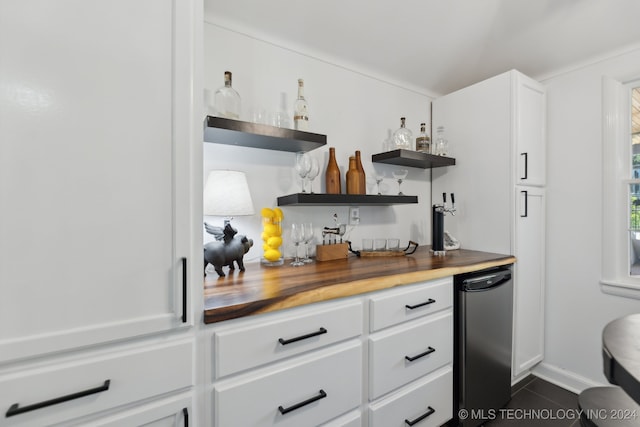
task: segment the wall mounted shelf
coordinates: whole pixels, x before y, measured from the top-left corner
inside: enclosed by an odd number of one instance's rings
[[[414,204],[418,203],[418,196],[396,195],[365,195],[343,194],[307,193],[298,193],[279,197],[277,197],[277,206],[388,206],[402,204]]]
[[[213,143],[292,152],[307,152],[326,145],[326,135],[276,127],[268,125],[229,119],[219,117],[207,116],[204,129],[204,141]]]
[[[440,156],[404,149],[397,149],[391,151],[375,154],[372,155],[372,162],[427,169],[432,168],[456,165],[455,159],[450,157]]]

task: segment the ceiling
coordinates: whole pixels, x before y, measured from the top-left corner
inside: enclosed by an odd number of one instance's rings
[[[379,78],[434,96],[448,93],[510,69],[515,68],[538,80],[614,54],[640,47],[640,0],[329,0],[315,1],[293,0],[204,0],[206,21]]]

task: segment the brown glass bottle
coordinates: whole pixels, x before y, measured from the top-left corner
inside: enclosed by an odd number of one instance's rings
[[[358,186],[359,192],[356,194],[366,194],[366,175],[362,164],[361,157],[361,153],[358,149],[355,153],[356,162],[356,166],[358,173]]]
[[[359,179],[355,156],[349,156],[349,166],[348,170],[346,174],[346,190],[347,194],[359,194]]]
[[[329,159],[325,175],[326,193],[329,194],[341,194],[341,183],[340,170],[339,170],[335,154],[335,148],[330,146],[329,151]]]

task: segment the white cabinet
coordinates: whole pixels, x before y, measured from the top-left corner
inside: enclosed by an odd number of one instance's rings
[[[0,236],[0,363],[177,328],[192,321],[183,287],[184,259],[190,257],[190,231],[189,160],[191,140],[191,62],[186,60],[193,49],[190,2],[170,0],[117,0],[103,3],[75,1],[53,5],[35,0],[1,2],[0,13],[4,18],[0,31],[0,116],[0,198],[2,205]]]
[[[517,261],[514,266],[514,337],[512,374],[514,378],[523,373],[543,358],[544,322],[542,306],[544,291],[544,215],[546,97],[543,85],[516,71],[512,70],[436,99],[433,104],[433,127],[444,126],[456,164],[456,168],[447,168],[446,173],[437,169],[433,170],[433,194],[455,193],[457,215],[445,217],[445,229],[460,241],[462,248],[516,255]],[[523,218],[525,199],[528,204],[528,216]]]
[[[545,228],[545,192],[544,188],[526,187],[516,187],[516,196],[518,213],[516,217],[516,252],[518,260],[514,273],[514,282],[518,284],[515,289],[514,298],[513,358],[512,373],[514,377],[524,372],[542,360],[544,351],[544,290],[545,264],[544,260]]]
[[[448,277],[334,301],[319,303],[215,324],[210,332],[211,351],[208,363],[212,384],[206,423],[215,427],[238,426],[302,426],[351,427],[367,425],[404,425],[406,419],[414,421],[421,417],[423,425],[440,425],[452,418],[453,398],[452,366],[453,362],[453,279]]]

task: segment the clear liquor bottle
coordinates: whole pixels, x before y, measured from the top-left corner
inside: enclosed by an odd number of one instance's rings
[[[238,120],[240,119],[241,103],[240,95],[238,93],[232,86],[232,73],[229,71],[225,71],[224,76],[224,86],[217,90],[214,95],[214,102],[215,116]]]
[[[405,117],[401,117],[401,124],[400,128],[395,131],[393,135],[393,145],[392,149],[411,149],[413,141],[413,137],[411,131],[405,127]]]
[[[427,153],[431,154],[431,141],[429,137],[426,132],[426,124],[421,122],[420,127],[420,133],[416,139],[416,151],[421,152]]]
[[[309,122],[308,111],[308,104],[304,96],[304,83],[303,79],[298,79],[298,96],[295,102],[294,109],[294,126],[296,130],[308,131],[309,127],[308,122]]]
[[[439,126],[437,129],[437,134],[433,149],[435,154],[441,156],[448,156],[449,146],[447,139],[445,137],[444,130],[444,126]]]

